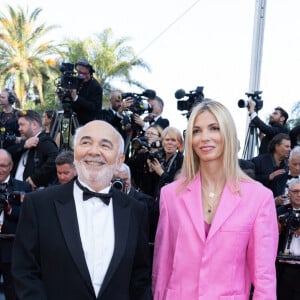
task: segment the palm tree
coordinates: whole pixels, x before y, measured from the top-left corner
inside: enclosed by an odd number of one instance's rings
[[[7,7],[9,15],[7,17],[4,12],[0,12],[0,70],[3,75],[0,79],[1,86],[8,86],[14,90],[20,102],[21,107],[26,99],[28,92],[32,89],[38,93],[41,102],[44,102],[43,91],[43,85],[45,81],[51,77],[51,72],[57,71],[56,66],[49,57],[51,55],[59,53],[59,45],[54,45],[54,41],[45,41],[44,36],[50,31],[58,27],[56,25],[48,26],[44,23],[38,25],[37,20],[42,8],[37,8],[30,12],[26,8],[25,12],[19,5],[16,9],[9,5]]]
[[[103,88],[105,95],[115,88],[113,85],[115,80],[119,80],[123,83],[144,89],[146,87],[140,82],[132,78],[131,71],[135,68],[139,67],[144,69],[150,71],[149,67],[141,58],[137,58],[132,47],[125,45],[129,41],[129,37],[123,37],[116,39],[113,38],[113,33],[111,28],[107,28],[102,32],[94,36],[97,38],[88,38],[82,41],[80,40],[68,40],[66,44],[66,51],[64,57],[68,59],[71,62],[75,62],[80,58],[86,58],[95,69],[95,76]]]

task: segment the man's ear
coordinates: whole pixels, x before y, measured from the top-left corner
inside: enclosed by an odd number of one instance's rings
[[[281,116],[279,119],[281,124],[282,122],[282,125],[285,121],[285,117]]]
[[[117,162],[117,169],[119,169],[124,162],[125,160],[125,155],[124,154],[120,154]]]

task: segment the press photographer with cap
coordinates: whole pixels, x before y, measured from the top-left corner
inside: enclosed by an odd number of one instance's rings
[[[93,68],[86,59],[82,58],[83,59],[79,59],[75,65],[75,68],[78,74],[82,81],[78,89],[73,89],[70,91],[73,102],[72,107],[73,110],[77,115],[78,122],[80,126],[84,125],[88,122],[96,119],[98,113],[102,107],[102,97],[103,91],[101,86],[99,82],[93,77],[93,73],[95,72]]]

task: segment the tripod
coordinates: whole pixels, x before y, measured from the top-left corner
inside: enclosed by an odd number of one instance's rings
[[[257,128],[250,122],[246,136],[245,142],[243,150],[243,158],[248,160],[254,157],[255,155],[255,151],[256,149],[256,154],[258,154],[259,145],[258,142],[258,135]]]
[[[63,110],[59,110],[61,111],[57,111],[57,115],[54,121],[50,134],[51,137],[54,138],[59,134],[60,138],[60,150],[72,150],[71,143],[71,138],[75,131],[79,126],[78,120],[75,112],[66,115]]]

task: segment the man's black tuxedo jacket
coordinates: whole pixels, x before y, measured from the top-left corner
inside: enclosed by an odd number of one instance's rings
[[[30,176],[34,183],[39,187],[46,186],[55,182],[56,178],[56,169],[55,160],[57,155],[59,151],[55,143],[51,137],[45,132],[41,132],[38,136],[39,140],[38,145],[29,149],[28,156],[23,175],[23,180]],[[12,172],[13,176],[15,176],[18,165],[20,159],[22,159],[22,155],[27,149],[24,148],[24,141],[19,144],[15,144],[15,145],[7,149],[12,155],[14,162],[14,167]]]
[[[80,237],[73,192],[74,180],[64,185],[54,186],[26,195],[23,204],[13,250],[12,272],[14,277],[17,294],[20,300],[28,299],[33,300],[85,300],[94,299],[109,300],[152,299],[151,290],[148,239],[147,209],[145,205],[125,195],[117,189],[113,189],[112,194],[115,234],[115,247],[113,256],[98,296],[95,295],[85,259]]]

